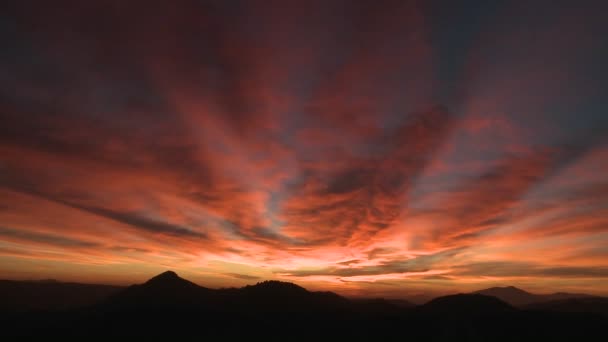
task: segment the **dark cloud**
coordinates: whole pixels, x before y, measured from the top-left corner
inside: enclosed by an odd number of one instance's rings
[[[26,242],[31,242],[52,245],[63,247],[82,248],[92,248],[101,247],[101,245],[94,242],[63,237],[58,235],[42,233],[20,229],[15,229],[3,227],[0,227],[0,237],[7,239],[14,239]]]
[[[578,202],[602,202],[608,200],[608,182],[602,181],[580,187],[576,189],[569,189],[556,196],[559,201]]]
[[[561,267],[547,267],[541,268],[540,274],[544,276],[557,277],[579,277],[586,278],[584,277],[595,278],[608,278],[608,267],[579,267],[563,266]]]
[[[499,161],[492,167],[486,170],[480,175],[463,183],[456,189],[439,195],[440,201],[436,208],[425,214],[433,213],[449,221],[439,228],[441,234],[436,234],[433,238],[449,244],[458,244],[462,241],[470,241],[481,237],[484,232],[499,226],[511,220],[510,211],[520,205],[524,196],[552,174],[569,162],[571,156],[565,156],[551,149],[540,149],[520,155],[509,156]]]
[[[445,280],[447,281],[454,280],[454,278],[452,278],[440,275],[433,275],[429,276],[423,277],[423,279],[428,280]]]
[[[608,268],[600,266],[599,267],[547,266],[541,264],[525,262],[501,261],[494,262],[487,262],[453,266],[450,275],[459,276],[484,276],[507,277],[546,277],[569,278],[601,278],[608,277]]]
[[[206,233],[195,231],[188,227],[177,225],[162,221],[151,219],[135,212],[123,211],[81,204],[71,201],[70,197],[62,194],[57,195],[46,193],[34,188],[31,183],[17,183],[3,184],[0,181],[0,185],[4,185],[13,190],[23,193],[41,198],[102,217],[121,223],[126,224],[132,227],[146,232],[163,234],[185,238],[207,239]]]
[[[392,224],[407,205],[407,193],[411,184],[425,167],[437,149],[445,140],[453,123],[453,116],[443,108],[439,107],[430,110],[411,114],[404,119],[404,123],[389,134],[380,136],[369,144],[376,151],[372,156],[355,158],[348,155],[333,156],[334,161],[328,161],[330,165],[337,163],[336,167],[321,171],[309,170],[299,184],[292,189],[292,196],[285,205],[283,216],[291,229],[308,231],[323,230],[332,227],[335,237],[340,240],[351,238],[354,232],[359,232],[368,237]]]
[[[340,267],[330,267],[318,270],[298,270],[278,273],[294,276],[302,277],[322,275],[329,276],[327,275],[342,277],[365,276],[386,274],[399,273],[405,273],[426,272],[433,268],[437,263],[448,260],[453,257],[462,252],[465,248],[455,248],[457,249],[448,250],[428,255],[423,255],[404,260],[394,260],[380,263],[373,266],[361,266],[343,267],[342,263],[339,263]]]
[[[299,242],[295,239],[289,238],[289,237],[281,234],[268,228],[264,227],[254,227],[247,233],[251,232],[250,236],[257,238],[280,242],[291,244],[296,244]]]
[[[258,280],[261,278],[259,277],[245,274],[233,273],[225,273],[225,275],[235,278],[239,279],[248,280]]]
[[[275,247],[287,245],[294,246],[303,246],[311,243],[311,241],[304,242],[300,240],[292,238],[279,232],[266,227],[256,226],[249,228],[247,224],[242,224],[229,220],[223,220],[221,224],[227,230],[236,237],[262,244]],[[226,215],[237,219],[241,216],[231,212],[232,215]],[[239,251],[238,254],[243,251]]]
[[[71,206],[90,213],[119,222],[150,233],[157,233],[184,238],[207,239],[207,235],[202,232],[198,232],[186,227],[161,221],[154,220],[133,212],[118,211],[105,208],[91,206],[72,204],[68,204]]]
[[[376,257],[381,257],[384,255],[389,254],[389,255],[393,253],[398,252],[398,249],[392,248],[375,248],[370,251],[367,254],[368,259],[371,260],[378,258]]]
[[[339,262],[336,264],[340,265],[349,266],[349,265],[358,263],[362,260],[356,259],[351,259],[353,260],[342,261],[344,262]]]
[[[108,249],[112,251],[123,252],[129,252],[142,253],[144,254],[152,252],[150,251],[152,250],[142,248],[125,246],[113,246]]]

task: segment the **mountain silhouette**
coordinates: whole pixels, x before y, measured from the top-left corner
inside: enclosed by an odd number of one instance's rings
[[[254,285],[249,285],[242,288],[243,291],[254,294],[259,295],[286,296],[298,296],[305,295],[309,292],[305,289],[293,283],[273,280],[266,281],[260,282]]]
[[[554,312],[586,313],[595,313],[600,314],[608,318],[608,298],[587,296],[589,297],[584,297],[563,299],[531,304],[526,306],[525,308],[531,310],[536,310]]]
[[[528,292],[513,286],[509,286],[505,287],[494,287],[482,290],[476,291],[474,293],[498,298],[505,302],[515,306],[519,306],[528,304],[537,301],[536,296]]]
[[[505,302],[495,297],[478,294],[455,294],[436,298],[425,304],[420,307],[420,310],[427,313],[440,314],[449,314],[460,315],[464,314],[469,315],[476,315],[492,313],[501,313],[513,311],[513,307]]]
[[[125,287],[105,285],[73,283],[60,282],[55,280],[29,281],[0,280],[0,312],[22,312],[42,310],[60,310],[76,308],[91,305],[103,300],[121,291]]]
[[[415,305],[422,305],[432,300],[433,299],[439,297],[436,295],[428,294],[428,293],[426,294],[419,294],[407,296],[406,301]]]
[[[550,301],[568,299],[573,298],[590,297],[590,295],[560,292],[552,294],[533,294],[513,286],[507,286],[505,287],[494,287],[473,292],[473,293],[496,297],[514,306],[518,306],[519,307],[528,305],[534,303],[546,302]]]
[[[118,293],[102,304],[105,309],[113,310],[131,308],[158,309],[168,307],[192,310],[215,310],[241,312],[296,311],[342,310],[347,308],[351,303],[345,298],[331,292],[311,292],[293,283],[271,280],[239,288],[219,289],[215,290],[202,287],[178,276],[175,272],[167,271],[152,278],[142,284],[131,286]]]
[[[279,311],[290,312],[296,311],[305,312],[346,310],[350,303],[347,299],[331,292],[312,292],[292,283],[272,280],[260,282],[256,284],[243,287],[232,292],[232,299],[239,303],[239,310],[244,311],[258,310],[264,312],[275,312]]]
[[[359,312],[368,313],[385,313],[383,314],[391,313],[395,313],[402,312],[406,309],[410,309],[415,307],[414,303],[404,300],[392,300],[381,298],[363,298],[359,299],[352,299],[352,302],[356,307]]]
[[[171,271],[166,271],[150,279],[143,284],[144,287],[155,288],[163,288],[172,289],[179,290],[177,289],[196,288],[201,288],[200,286],[178,276],[175,272]]]
[[[174,271],[167,271],[150,279],[144,283],[130,286],[111,297],[103,304],[107,307],[129,308],[138,308],[145,307],[150,308],[170,306],[176,307],[177,306],[190,307],[199,305],[211,290],[179,277]]]
[[[16,310],[0,312],[0,320],[3,324],[3,335],[27,337],[79,337],[101,336],[111,338],[130,336],[148,336],[176,338],[183,335],[214,340],[223,339],[271,338],[309,341],[335,336],[343,338],[363,339],[402,340],[406,337],[413,340],[451,341],[456,340],[481,341],[501,341],[576,340],[582,333],[608,340],[606,329],[608,318],[602,315],[607,299],[588,298],[549,302],[537,307],[516,308],[495,297],[478,294],[461,294],[439,297],[417,307],[408,302],[382,299],[349,299],[332,292],[314,292],[289,282],[270,280],[239,288],[211,289],[203,287],[182,278],[174,272],[166,271],[140,284],[118,289],[101,297],[98,302],[78,308],[47,309],[27,312]],[[67,286],[61,293],[67,297],[91,288]],[[5,287],[4,298],[9,298],[22,282],[15,282],[13,288]],[[57,283],[51,285],[60,287],[67,284]]]

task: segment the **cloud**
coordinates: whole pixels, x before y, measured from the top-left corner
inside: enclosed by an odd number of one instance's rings
[[[604,267],[584,267],[562,266],[545,266],[537,263],[502,261],[494,261],[492,262],[486,262],[463,265],[457,265],[453,267],[453,272],[449,275],[462,276],[484,276],[507,277],[544,277],[567,278],[603,278],[608,277],[608,268]]]
[[[126,224],[132,227],[151,233],[157,233],[180,237],[202,239],[206,239],[207,235],[203,232],[198,232],[189,228],[157,220],[151,219],[134,212],[122,211],[99,207],[80,204],[63,199],[61,195],[59,196],[44,193],[38,190],[28,189],[34,185],[30,184],[18,184],[14,183],[9,186],[20,192],[38,197],[64,205],[76,209],[80,210],[121,223]]]
[[[429,276],[423,277],[423,279],[428,280],[437,280],[448,281],[453,280],[455,279],[446,276],[438,275],[433,275]]]
[[[261,278],[257,276],[255,276],[245,274],[233,273],[225,273],[225,275],[235,278],[245,280],[257,280]]]
[[[438,264],[447,260],[463,252],[464,248],[458,248],[456,249],[443,251],[428,255],[423,255],[401,260],[392,260],[380,262],[374,265],[368,266],[362,266],[340,263],[335,266],[321,269],[311,270],[303,270],[281,271],[280,274],[297,277],[320,276],[350,277],[402,273],[417,273],[429,271]]]
[[[303,238],[318,231],[331,231],[337,241],[368,238],[377,232],[390,226],[400,215],[407,202],[407,191],[417,175],[423,170],[433,152],[441,145],[448,133],[452,120],[451,116],[444,108],[435,108],[430,110],[409,115],[401,126],[388,135],[379,137],[376,143],[370,144],[377,151],[369,157],[332,156],[333,162],[328,163],[329,169],[319,169],[312,166],[304,170],[303,175],[297,184],[291,188],[292,196],[286,201],[283,219],[286,223],[285,231]]]
[[[21,242],[28,243],[45,244],[63,247],[86,248],[94,248],[102,246],[96,242],[79,240],[60,236],[43,233],[38,233],[21,229],[0,227],[0,236],[4,240],[15,240]]]
[[[171,224],[166,222],[158,221],[144,217],[135,213],[117,211],[104,208],[76,205],[72,205],[75,207],[103,217],[141,229],[149,232],[181,237],[188,238],[204,239],[208,237],[202,232],[196,232],[189,228]]]
[[[441,224],[430,234],[421,234],[418,238],[418,243],[438,243],[442,246],[457,245],[483,239],[485,234],[528,217],[538,216],[544,210],[548,209],[546,204],[536,204],[529,198],[530,194],[554,185],[554,179],[578,161],[587,153],[597,147],[596,143],[601,142],[592,137],[587,143],[575,146],[548,148],[540,148],[523,153],[507,156],[494,162],[480,174],[463,181],[452,189],[432,195],[431,205],[410,212],[410,216],[432,217],[436,220],[441,220]],[[596,201],[600,200],[601,187],[595,185],[594,196],[576,194],[584,190],[567,189],[567,196],[552,193],[556,200],[542,200],[546,202],[552,201],[562,206],[567,201],[575,202],[577,198]],[[543,225],[556,227],[569,221],[561,217],[556,222],[544,221]],[[581,216],[580,223],[585,220]]]

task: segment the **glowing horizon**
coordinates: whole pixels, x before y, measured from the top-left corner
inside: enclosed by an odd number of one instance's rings
[[[346,2],[246,2],[238,6],[229,2],[148,4],[135,1],[120,6],[90,2],[69,5],[41,4],[35,9],[17,3],[3,16],[8,38],[7,59],[1,62],[2,106],[0,133],[0,279],[45,279],[116,284],[134,284],[169,269],[192,281],[207,287],[239,286],[269,279],[291,281],[310,289],[325,289],[348,295],[363,294],[393,296],[426,292],[441,293],[476,290],[496,285],[513,285],[538,293],[565,291],[608,295],[608,110],[605,99],[608,55],[602,11],[589,4],[578,4],[567,10],[549,6],[488,4],[470,9],[434,1],[357,5]]]

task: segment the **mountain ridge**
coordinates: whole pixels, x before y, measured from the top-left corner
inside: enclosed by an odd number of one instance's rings
[[[573,303],[558,303],[554,306],[539,308],[516,308],[497,298],[480,294],[460,294],[438,297],[421,306],[409,306],[407,302],[393,302],[383,299],[348,299],[332,292],[310,291],[296,284],[279,281],[265,281],[239,288],[211,289],[200,286],[180,277],[177,273],[168,270],[142,283],[123,288],[105,300],[79,309],[41,311],[12,314],[0,311],[5,328],[5,336],[110,336],[114,337],[135,336],[186,336],[247,338],[256,337],[275,337],[306,340],[317,339],[338,334],[344,337],[391,340],[401,336],[404,330],[414,340],[443,340],[447,337],[465,338],[469,340],[536,340],[539,333],[554,340],[573,340],[580,336],[581,331],[600,336],[606,335],[607,318],[601,314],[606,306],[603,302]]]
[[[479,315],[491,313],[498,313],[509,312],[515,310],[511,305],[495,297],[478,294],[469,294],[459,293],[461,294],[450,295],[438,297],[419,307],[420,310],[424,312],[438,314]]]
[[[535,294],[513,286],[505,286],[503,287],[493,287],[471,292],[473,293],[491,296],[498,298],[514,306],[520,307],[536,303],[546,302],[565,299],[576,298],[598,297],[591,295],[574,293],[558,292],[547,294]]]

